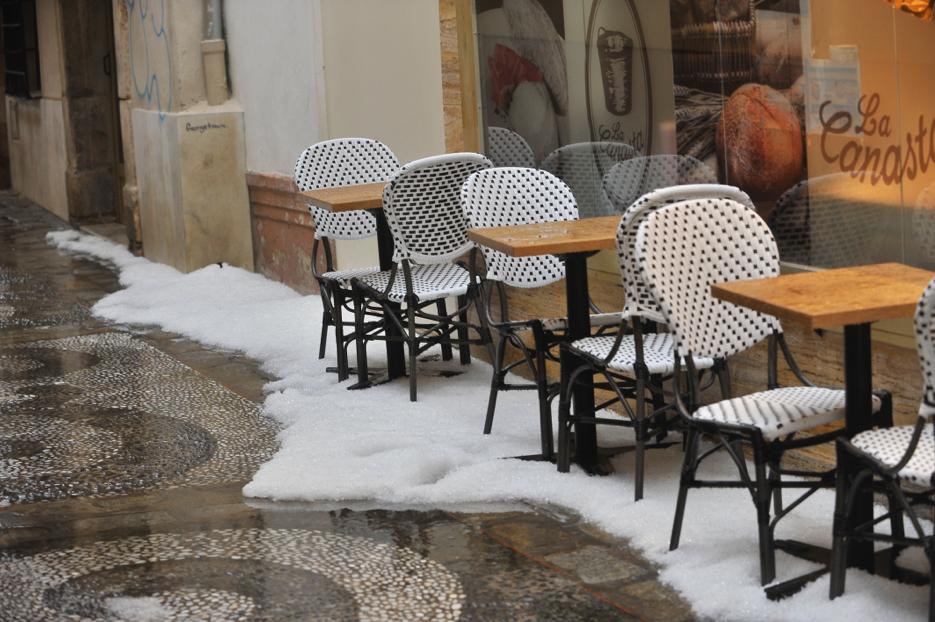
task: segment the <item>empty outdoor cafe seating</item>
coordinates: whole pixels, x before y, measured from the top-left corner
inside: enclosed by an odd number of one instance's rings
[[[380,271],[378,266],[371,267],[337,270],[331,248],[333,240],[354,240],[376,236],[377,228],[374,216],[363,210],[336,213],[311,205],[309,207],[315,228],[311,260],[312,273],[318,283],[324,310],[319,348],[319,358],[324,358],[329,327],[334,327],[337,356],[337,368],[340,381],[349,377],[347,349],[358,333],[354,331],[351,278]],[[303,151],[295,163],[294,180],[300,191],[385,181],[399,169],[399,162],[388,146],[373,139],[359,138],[343,138],[316,143]],[[324,254],[324,272],[319,269],[319,257]],[[364,326],[362,330],[374,329],[372,322]],[[350,319],[345,319],[344,312],[349,313]]]
[[[674,367],[674,342],[671,334],[658,330],[666,324],[665,318],[639,272],[634,259],[634,247],[639,226],[649,214],[677,201],[687,199],[712,200],[729,197],[753,208],[749,197],[736,187],[712,185],[689,185],[659,189],[641,197],[629,207],[621,219],[617,231],[617,253],[625,297],[622,316],[626,323],[616,335],[593,336],[577,340],[564,346],[581,360],[580,366],[564,375],[559,421],[559,470],[568,470],[571,450],[571,431],[580,422],[631,427],[634,431],[635,451],[634,496],[637,501],[643,497],[644,453],[647,442],[654,437],[663,439],[670,425],[671,409],[664,399],[663,382],[672,375]],[[597,406],[594,413],[572,412],[570,408],[570,389],[581,374],[599,375],[616,398]],[[695,359],[696,370],[715,369],[719,375],[727,373],[724,362],[717,363],[709,358]],[[624,411],[626,418],[599,416],[597,412],[617,402]],[[647,396],[653,409],[647,413]]]
[[[540,288],[562,280],[565,275],[565,267],[561,259],[553,255],[542,255],[529,257],[510,257],[497,250],[481,245],[486,268],[480,313],[495,334],[491,349],[493,370],[484,429],[485,435],[491,432],[499,390],[536,390],[538,395],[542,456],[550,459],[553,449],[551,400],[557,393],[557,387],[548,381],[546,361],[558,361],[554,348],[563,338],[568,323],[565,318],[539,318],[515,319],[511,316],[506,287],[526,290]],[[493,227],[578,220],[578,211],[574,197],[566,184],[546,171],[512,167],[479,171],[468,178],[461,191],[462,202],[470,228]],[[621,313],[592,313],[591,324],[595,327],[615,327],[620,323]],[[507,380],[507,375],[521,365],[526,365],[533,378],[533,383],[519,383]],[[504,362],[509,345],[522,357],[509,363]],[[498,314],[493,313],[492,306],[495,296],[498,301]]]
[[[458,342],[461,364],[470,364],[470,344],[484,344],[486,335],[482,328],[469,322],[468,311],[477,300],[477,283],[472,283],[469,271],[456,261],[472,249],[474,245],[466,237],[466,223],[460,200],[461,185],[472,173],[491,167],[489,160],[476,153],[455,153],[424,158],[405,164],[389,181],[383,193],[383,209],[393,238],[395,264],[391,269],[370,273],[353,280],[360,293],[355,316],[358,331],[364,332],[365,304],[372,300],[383,308],[385,322],[393,324],[395,336],[388,329],[379,335],[369,335],[358,343],[358,365],[366,359],[365,341],[395,340],[407,344],[409,359],[410,399],[415,402],[417,395],[417,356],[436,345],[450,348],[453,332]],[[457,308],[448,312],[446,298],[457,298]],[[470,329],[478,335],[471,339]],[[403,312],[399,312],[399,305],[405,305]],[[433,306],[438,310],[434,313],[429,310]]]
[[[669,205],[649,215],[638,232],[635,259],[671,330],[676,344],[674,381],[677,406],[685,424],[686,448],[670,545],[671,550],[678,547],[689,489],[734,487],[748,490],[755,503],[759,532],[760,578],[764,585],[776,578],[774,531],[778,520],[821,487],[831,486],[834,471],[789,471],[780,465],[785,451],[827,443],[845,432],[841,429],[818,432],[811,436],[796,435],[842,419],[845,411],[845,391],[815,387],[799,370],[784,339],[778,319],[713,298],[711,284],[779,275],[779,257],[775,242],[765,222],[756,213],[734,200],[722,199],[711,201],[690,200]],[[769,340],[767,390],[705,405],[699,401],[694,362],[697,357],[723,359],[743,351],[764,340]],[[718,450],[726,451],[738,468],[738,480],[702,480],[697,475],[703,461]],[[780,387],[778,379],[778,349],[802,386]],[[890,405],[886,395],[873,398],[873,408],[882,424],[888,423]],[[784,508],[780,491],[789,488],[805,489],[802,496]],[[750,476],[742,450],[745,444],[752,450],[754,473]],[[701,450],[703,436],[715,441],[714,447]],[[688,386],[681,381],[681,370],[687,370]],[[782,479],[792,473],[799,479]]]
[[[935,620],[935,582],[931,578],[935,569],[935,536],[926,533],[921,523],[923,508],[927,509],[930,520],[935,502],[935,389],[935,279],[922,294],[915,316],[916,343],[923,375],[924,393],[915,425],[873,429],[860,433],[850,440],[838,438],[838,444],[844,452],[859,461],[862,470],[849,482],[840,472],[837,481],[831,573],[830,596],[834,598],[844,594],[847,563],[848,543],[855,540],[892,543],[898,547],[919,546],[925,550],[929,562],[930,604],[929,621]],[[887,511],[869,523],[848,530],[846,520],[852,511],[855,497],[862,487],[870,487],[880,491],[890,502]],[[889,519],[893,528],[890,534],[875,533],[873,526]],[[905,533],[903,514],[909,518],[912,533]]]

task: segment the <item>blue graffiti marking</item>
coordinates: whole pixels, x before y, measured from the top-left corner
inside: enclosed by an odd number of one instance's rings
[[[128,13],[128,47],[133,86],[136,96],[146,101],[148,105],[154,105],[159,114],[160,124],[164,121],[167,112],[172,107],[172,84],[171,79],[172,67],[165,15],[165,0],[159,0],[158,23],[156,17],[156,12],[150,10],[150,0],[124,0]],[[161,46],[165,53],[167,78],[161,81],[159,76],[151,66],[151,46],[156,54]],[[143,59],[136,58],[134,54],[134,36],[136,19],[138,20],[142,39],[140,43],[143,51]]]

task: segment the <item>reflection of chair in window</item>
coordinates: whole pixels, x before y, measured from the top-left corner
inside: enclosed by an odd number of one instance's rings
[[[541,168],[562,179],[571,189],[575,197],[582,218],[614,214],[614,208],[603,187],[603,177],[616,163],[628,160],[638,155],[634,148],[624,143],[614,142],[583,142],[563,146],[555,150],[542,161]]]
[[[768,222],[777,241],[781,259],[786,262],[829,268],[865,263],[872,258],[873,240],[881,222],[879,205],[855,199],[855,181],[843,173],[818,177],[800,182],[781,195]]]
[[[522,136],[511,130],[500,127],[489,127],[487,131],[487,140],[486,151],[488,157],[495,167],[511,167],[536,168],[535,156],[530,146]]]
[[[690,156],[676,155],[639,156],[614,165],[604,177],[602,186],[617,211],[622,213],[639,198],[653,191],[668,187],[695,184],[713,184],[717,182],[715,173],[704,163]]]
[[[931,184],[921,191],[916,201],[913,212],[912,225],[912,231],[916,242],[918,260],[932,262],[935,258],[935,184]]]

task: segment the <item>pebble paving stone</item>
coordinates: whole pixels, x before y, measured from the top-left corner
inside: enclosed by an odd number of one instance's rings
[[[657,569],[621,542],[557,509],[523,505],[442,510],[366,507],[350,503],[305,504],[243,498],[241,488],[277,450],[278,425],[263,416],[259,406],[268,377],[240,353],[215,351],[153,327],[119,327],[96,320],[90,310],[96,300],[120,287],[114,272],[90,260],[61,253],[44,242],[45,232],[66,227],[53,216],[13,194],[0,192],[0,622],[86,621],[465,620],[691,620],[690,607],[656,579]]]

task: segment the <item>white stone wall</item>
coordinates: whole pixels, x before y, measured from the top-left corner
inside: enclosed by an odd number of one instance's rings
[[[278,0],[274,2],[257,2],[253,0],[225,0],[225,24],[232,95],[244,109],[248,170],[265,173],[275,172],[291,176],[297,156],[305,147],[324,138],[323,115],[323,65],[318,0]]]

